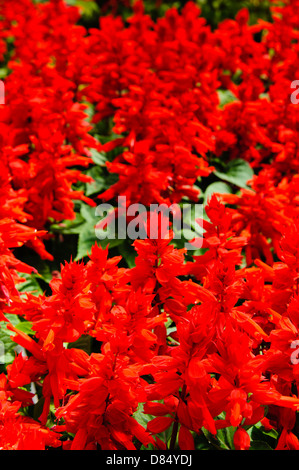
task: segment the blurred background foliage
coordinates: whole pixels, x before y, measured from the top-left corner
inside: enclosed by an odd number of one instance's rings
[[[247,8],[250,12],[250,20],[251,24],[256,23],[258,18],[271,21],[270,8],[270,0],[193,0],[202,9],[202,15],[213,28],[217,27],[218,23],[228,18],[234,18],[238,11],[242,8]],[[82,23],[88,26],[93,26],[97,24],[99,16],[111,13],[122,16],[125,19],[132,14],[132,6],[135,0],[66,0],[69,5],[75,5],[80,7],[82,11]],[[158,17],[163,16],[168,9],[174,7],[180,10],[189,0],[182,0],[178,1],[170,0],[144,0],[145,10],[154,19]],[[41,0],[36,1],[41,2]]]

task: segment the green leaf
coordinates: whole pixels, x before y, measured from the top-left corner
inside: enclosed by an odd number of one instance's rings
[[[16,343],[11,340],[9,336],[0,329],[0,340],[1,344],[0,353],[0,364],[4,364],[6,365],[12,363],[16,355],[14,351],[15,346],[16,348]]]
[[[251,443],[258,442],[263,442],[273,450],[276,447],[278,438],[278,432],[274,429],[267,431],[265,429],[261,423],[262,422],[260,422],[255,425],[250,428],[251,429],[246,429],[251,439]]]
[[[18,345],[10,338],[14,337],[15,333],[7,328],[7,322],[3,321],[0,324],[0,364],[9,364],[14,361],[15,355],[15,349]],[[21,321],[17,315],[11,314],[7,314],[5,315],[11,324],[12,324],[19,330],[27,334],[35,335],[33,334],[35,333],[32,329],[32,323],[27,321]]]
[[[230,427],[222,429],[217,430],[217,435],[215,436],[208,431],[204,428],[202,428],[202,430],[206,438],[211,445],[215,449],[222,450],[220,449],[227,450],[233,450],[234,448],[233,442],[233,438],[236,428],[231,426]]]
[[[98,193],[104,190],[106,186],[106,181],[102,168],[98,166],[94,166],[89,170],[85,173],[89,176],[92,177],[94,181],[92,183],[88,183],[87,182],[86,187],[85,196],[89,196],[93,194]]]
[[[220,103],[220,107],[222,108],[223,107],[227,104],[236,101],[238,101],[238,98],[229,90],[223,90],[219,89],[217,91]]]
[[[71,234],[76,234],[80,233],[81,228],[85,221],[84,217],[79,213],[76,213],[76,217],[75,220],[67,220],[60,223],[54,224],[51,225],[50,230],[52,232],[64,234],[66,235]]]
[[[44,405],[45,400],[43,396],[41,396],[36,404],[34,405],[33,410],[33,419],[37,421],[38,421],[42,413]]]
[[[81,215],[85,221],[85,222],[89,222],[94,224],[94,226],[97,222],[96,212],[96,208],[82,203],[80,211]]]
[[[67,4],[70,5],[75,6],[80,8],[81,12],[81,16],[86,20],[90,19],[91,18],[99,13],[99,7],[95,1],[92,1],[86,2],[86,0],[67,0]]]
[[[241,188],[247,188],[247,182],[252,179],[254,173],[248,162],[242,159],[236,159],[231,161],[226,165],[225,170],[221,170],[217,169],[214,172],[215,175],[221,179],[229,182]]]
[[[96,165],[103,166],[107,165],[106,164],[107,159],[106,154],[105,152],[99,152],[94,149],[92,149],[90,150],[91,154],[91,157],[93,161]]]
[[[212,448],[218,450],[223,450],[221,449],[229,450],[229,448],[227,446],[223,447],[223,445],[221,445],[216,437],[204,428],[202,428],[202,431],[207,441],[211,447]]]
[[[97,221],[94,217],[93,221],[88,220],[82,227],[80,231],[79,236],[77,248],[77,255],[74,261],[77,261],[85,257],[91,253],[91,248],[96,242],[104,248],[109,244],[109,248],[112,248],[121,245],[125,242],[123,239],[112,238],[108,236],[105,239],[101,240],[96,237],[95,228]]]
[[[67,348],[69,349],[73,348],[82,350],[86,352],[86,353],[90,355],[92,351],[92,337],[88,335],[83,335],[76,341],[68,344]]]
[[[226,428],[218,430],[217,435],[217,439],[218,437],[219,441],[224,443],[231,449],[235,448],[234,447],[233,443],[233,439],[236,429],[235,427],[231,426]]]
[[[38,272],[39,273],[35,275],[36,280],[42,279],[44,282],[48,284],[52,279],[53,278],[52,271],[49,266],[48,263],[42,260],[38,260],[37,264],[35,266]]]
[[[270,445],[263,441],[251,441],[250,448],[249,450],[273,450],[270,446]]]
[[[0,79],[6,78],[8,74],[8,69],[6,68],[0,68]]]
[[[16,334],[7,329],[7,323],[3,321],[0,324],[0,364],[4,364],[6,365],[12,363],[15,357],[15,353],[14,350],[17,345],[11,338]],[[19,322],[18,315],[6,314],[6,318],[14,325]]]
[[[32,330],[32,323],[28,321],[22,321],[24,322],[20,322],[14,326],[22,332],[28,335],[34,335],[36,331]]]
[[[140,403],[139,403],[137,411],[133,414],[133,418],[142,426],[146,429],[147,427],[148,422],[154,418],[155,417],[147,414],[144,414],[143,411],[144,404]]]
[[[37,295],[43,294],[43,292],[39,284],[37,278],[40,277],[36,275],[32,275],[25,273],[21,273],[21,277],[26,280],[23,282],[18,283],[17,286],[18,291],[22,293],[29,292],[33,294],[39,296]]]
[[[226,183],[219,181],[220,182],[215,182],[208,186],[205,192],[204,197],[204,206],[206,206],[206,205],[212,196],[212,195],[216,193],[224,194],[228,194],[232,193],[230,186]]]
[[[259,99],[267,99],[265,100],[270,101],[269,93],[262,93],[259,95]]]
[[[195,434],[194,439],[195,450],[215,450],[211,444],[209,442],[205,436],[203,432],[202,434]]]
[[[94,245],[97,240],[96,236],[95,235],[95,221],[92,223],[85,223],[81,228],[79,235],[77,250],[77,255],[75,261],[77,261],[85,257],[89,254],[90,254],[92,246]]]
[[[20,321],[18,316],[14,314],[6,314],[5,312],[5,316],[11,324],[15,326],[15,325],[19,323],[19,321]],[[8,323],[4,322],[0,322],[0,326],[4,324],[5,325]],[[12,333],[13,334],[11,331],[7,330],[11,336]]]
[[[124,239],[124,243],[120,245],[119,246],[118,250],[120,254],[126,262],[128,267],[132,269],[135,265],[136,252],[134,248],[125,240]]]

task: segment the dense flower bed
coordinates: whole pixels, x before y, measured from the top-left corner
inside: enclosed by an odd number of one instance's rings
[[[98,25],[86,26],[80,17],[81,9],[58,0],[37,3],[30,0],[0,0],[0,71],[5,83],[5,105],[0,105],[0,339],[6,351],[0,374],[0,449],[9,449],[182,449],[299,449],[299,429],[297,424],[299,369],[297,354],[299,339],[299,150],[299,106],[291,102],[291,83],[298,78],[299,0],[271,2],[271,19],[250,23],[248,10],[242,8],[233,19],[226,19],[212,30],[192,0],[179,10],[170,7],[163,17],[154,18],[145,13],[142,1],[136,1],[128,18],[109,13],[109,1],[100,16]],[[192,240],[197,251],[187,251],[171,232],[160,239],[100,241],[94,235],[96,205],[105,200],[116,207],[117,196],[126,196],[127,203],[162,204],[204,203],[203,238]]]

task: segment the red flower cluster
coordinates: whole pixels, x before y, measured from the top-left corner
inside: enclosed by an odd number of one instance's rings
[[[29,0],[1,2],[0,58],[8,57],[9,74],[5,81],[6,105],[1,106],[0,133],[0,314],[15,343],[23,349],[0,377],[0,449],[40,449],[61,447],[68,449],[130,450],[145,447],[193,450],[200,436],[216,436],[221,429],[232,428],[234,449],[250,449],[252,428],[259,424],[277,437],[276,449],[299,449],[296,413],[299,408],[299,362],[296,349],[299,342],[299,211],[297,106],[290,102],[290,84],[297,76],[299,0],[287,0],[284,7],[272,7],[273,23],[260,22],[249,27],[247,10],[240,10],[235,20],[226,20],[213,32],[191,1],[179,12],[173,8],[155,22],[144,13],[142,2],[135,3],[133,16],[126,23],[118,17],[101,17],[99,27],[88,30],[78,24],[79,11],[59,0],[36,4]],[[136,260],[133,268],[120,267],[121,256],[108,257],[108,249],[94,244],[86,262],[66,261],[50,284],[51,294],[18,294],[19,272],[30,273],[34,269],[15,257],[13,249],[27,243],[43,258],[52,259],[42,244],[50,222],[75,218],[73,199],[95,205],[94,201],[72,187],[73,183],[92,181],[82,170],[92,163],[90,149],[107,152],[122,147],[122,152],[106,164],[110,172],[120,175],[118,181],[99,197],[109,200],[126,194],[128,203],[180,202],[183,198],[198,202],[199,192],[196,182],[212,175],[216,159],[226,162],[241,156],[251,164],[257,174],[239,194],[213,195],[206,206],[207,219],[201,221],[204,230],[201,253],[193,256],[184,249],[174,248],[172,231],[164,238],[135,240]],[[89,134],[100,122],[112,120],[115,139],[105,144]],[[220,107],[219,90],[231,91],[236,100]],[[26,333],[12,320],[18,318],[32,329]],[[37,399],[41,406],[37,417],[29,414]],[[92,124],[87,121],[86,107],[95,108]],[[13,38],[13,52],[9,47],[9,38]]]
[[[72,199],[79,199],[92,203],[80,192],[72,189],[72,184],[79,181],[91,181],[78,170],[69,167],[87,167],[91,162],[89,148],[98,146],[89,133],[91,128],[86,120],[85,105],[81,104],[76,97],[80,85],[82,41],[84,42],[85,28],[74,25],[79,17],[77,8],[69,8],[62,2],[53,2],[36,6],[29,0],[19,2],[1,2],[0,10],[6,37],[14,37],[14,48],[7,66],[11,72],[5,81],[5,97],[6,105],[1,106],[0,131],[1,153],[1,164],[8,179],[5,183],[20,193],[23,199],[18,205],[26,212],[26,224],[37,229],[43,229],[48,222],[75,218]],[[50,257],[39,248],[39,253],[44,257]]]

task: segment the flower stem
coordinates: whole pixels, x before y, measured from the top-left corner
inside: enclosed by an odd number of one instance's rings
[[[176,442],[177,437],[178,429],[179,422],[177,414],[176,415],[175,420],[173,426],[170,444],[169,446],[169,450],[174,450]],[[187,386],[186,388],[186,384],[184,384],[182,390],[180,399],[183,400],[185,399],[186,392]]]

